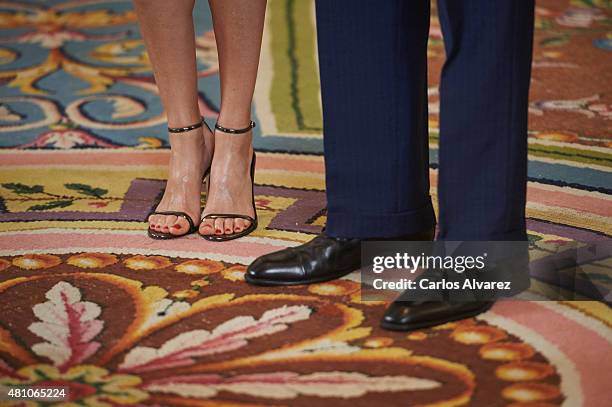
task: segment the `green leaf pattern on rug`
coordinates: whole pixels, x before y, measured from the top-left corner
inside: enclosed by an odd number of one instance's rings
[[[45,191],[44,185],[28,185],[21,183],[4,183],[0,186],[16,194],[22,196],[27,195],[42,194],[48,197],[48,199],[35,198],[33,197],[19,198],[23,201],[37,201],[44,200],[44,203],[38,203],[29,207],[27,211],[43,211],[61,208],[65,208],[70,206],[77,200],[88,199],[83,197],[64,195],[58,195]],[[67,183],[63,186],[69,190],[85,196],[100,199],[105,199],[105,196],[109,191],[106,189],[94,187],[90,185],[78,183]]]
[[[5,183],[1,185],[7,189],[12,191],[17,194],[26,194],[43,193],[45,188],[41,185],[37,185],[29,186],[24,184],[18,183]]]
[[[571,0],[571,4],[578,7],[582,6],[583,7],[594,7],[611,8],[612,6],[612,1],[610,0]]]
[[[560,36],[547,37],[540,41],[540,45],[543,46],[558,46],[565,45],[569,40],[569,35],[558,35]]]
[[[76,191],[84,195],[92,196],[97,198],[101,198],[104,195],[108,193],[108,190],[100,188],[94,188],[89,185],[77,183],[69,183],[64,186],[68,189]]]
[[[53,209],[58,208],[64,208],[72,205],[74,201],[72,200],[61,200],[57,201],[52,201],[42,204],[40,204],[34,205],[28,208],[29,211],[41,211]]]

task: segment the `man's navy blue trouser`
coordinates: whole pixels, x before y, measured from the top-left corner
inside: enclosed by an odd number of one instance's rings
[[[429,190],[427,63],[427,47],[430,13],[428,0],[317,0],[316,7],[323,110],[328,216],[326,231],[330,236],[371,238],[400,236],[430,228],[435,222]],[[534,0],[438,0],[438,9],[447,57],[442,73],[440,89],[440,127],[438,183],[439,217],[439,240],[526,240],[525,214],[527,163],[527,120],[533,29]]]

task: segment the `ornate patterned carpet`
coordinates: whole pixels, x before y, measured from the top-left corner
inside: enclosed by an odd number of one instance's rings
[[[409,334],[388,333],[377,326],[386,304],[360,301],[355,277],[301,288],[254,289],[243,282],[244,267],[255,256],[308,240],[325,222],[321,127],[312,4],[309,0],[271,0],[254,112],[258,123],[254,141],[259,152],[256,195],[261,227],[251,237],[220,245],[192,237],[164,243],[147,239],[144,220],[163,190],[168,152],[164,117],[129,2],[113,0],[55,1],[0,1],[0,372],[0,384],[62,384],[70,387],[72,406],[192,406],[374,406],[600,406],[609,405],[609,369],[612,364],[612,314],[605,304],[594,302],[501,302],[481,317]],[[610,239],[612,212],[610,183],[612,98],[612,9],[608,0],[538,0],[529,143],[529,231],[533,244],[557,245]],[[206,118],[214,121],[219,99],[215,45],[206,4],[199,3],[196,12],[201,109]],[[430,106],[432,176],[435,197],[437,150],[437,78],[444,55],[438,22],[432,18]],[[610,290],[610,264],[600,263],[599,285]]]

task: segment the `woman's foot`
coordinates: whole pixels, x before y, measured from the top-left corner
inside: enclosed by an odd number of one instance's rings
[[[209,214],[240,214],[255,217],[253,205],[252,184],[250,169],[253,154],[252,141],[252,130],[241,134],[228,134],[215,129],[215,151],[211,169],[210,186],[205,207],[202,216]],[[226,219],[205,219],[200,223],[199,232],[203,235],[223,235],[240,233],[250,226],[250,221],[240,218],[228,218]],[[243,128],[244,125],[233,128]]]
[[[201,194],[203,173],[210,166],[214,144],[213,135],[206,125],[196,129],[182,133],[170,134],[171,146],[171,155],[168,174],[168,181],[162,198],[155,211],[175,211],[184,212],[190,216],[197,226],[201,209]],[[155,231],[179,236],[185,234],[189,231],[190,225],[186,219],[172,215],[160,215],[154,214],[149,217],[149,227]]]

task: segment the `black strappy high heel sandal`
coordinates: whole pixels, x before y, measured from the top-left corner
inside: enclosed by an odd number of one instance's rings
[[[189,229],[184,234],[177,235],[165,232],[161,232],[148,228],[148,236],[153,239],[160,240],[165,240],[179,238],[196,232],[198,229],[193,220],[187,213],[179,211],[152,211],[147,217],[147,222],[151,215],[172,215],[184,218],[189,223]],[[174,128],[168,127],[168,132],[173,133],[182,133],[194,130],[199,128],[205,126],[212,132],[202,117],[201,121],[195,124],[189,126]],[[210,172],[210,165],[204,172],[202,182],[204,183]]]
[[[205,239],[209,241],[220,242],[236,239],[247,235],[254,231],[257,227],[257,215],[254,196],[254,180],[256,161],[256,155],[254,151],[251,159],[250,172],[252,191],[252,202],[254,217],[241,214],[208,214],[204,216],[201,221],[208,219],[227,219],[238,218],[250,221],[250,225],[242,231],[230,234],[217,235],[213,234],[209,235],[199,234]],[[255,127],[255,124],[252,120],[249,125],[242,129],[235,129],[227,128],[215,123],[215,129],[222,132],[230,134],[241,134],[246,133]]]

